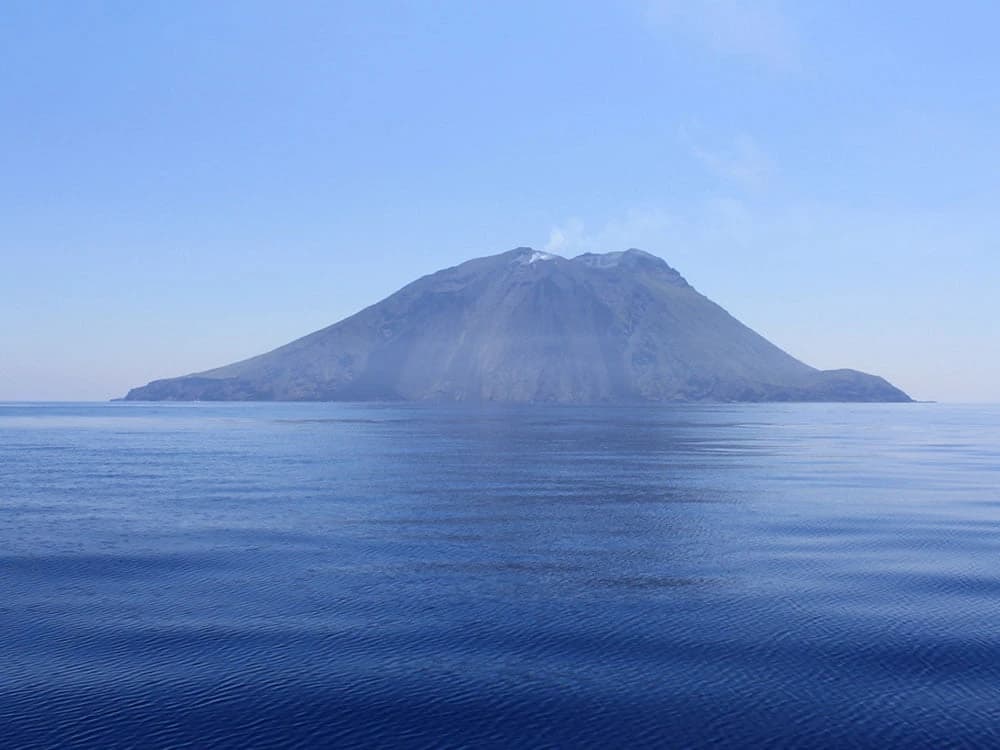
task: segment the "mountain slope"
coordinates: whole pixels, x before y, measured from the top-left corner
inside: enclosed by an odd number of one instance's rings
[[[522,248],[472,261],[420,278],[382,301],[342,321],[260,356],[197,374],[153,382],[128,392],[127,400],[429,400],[525,402],[746,401],[909,401],[907,395],[880,378],[851,370],[819,371],[802,363],[758,335],[694,289],[667,263],[640,250],[565,258]]]

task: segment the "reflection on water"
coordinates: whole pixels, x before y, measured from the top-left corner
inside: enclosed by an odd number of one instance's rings
[[[1000,675],[1000,632],[995,628],[1000,577],[1000,409],[932,405],[752,405],[631,408],[370,406],[319,404],[0,405],[1,727],[11,747],[486,746],[676,746],[980,747],[1000,745],[996,689]]]

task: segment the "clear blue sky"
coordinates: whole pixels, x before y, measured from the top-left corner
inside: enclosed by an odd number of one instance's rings
[[[1000,402],[1000,4],[993,2],[730,1],[540,2],[51,2],[6,0],[0,9],[0,399],[104,399],[154,378],[200,370],[262,352],[351,314],[426,272],[524,244],[566,254],[640,247],[665,258],[702,291],[783,348],[818,367],[852,367],[884,375],[919,399]]]

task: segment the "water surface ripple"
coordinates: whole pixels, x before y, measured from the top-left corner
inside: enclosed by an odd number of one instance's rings
[[[0,404],[0,737],[11,748],[86,747],[732,747],[929,748],[1000,747],[1000,408],[933,405],[745,405],[576,408],[318,404]]]

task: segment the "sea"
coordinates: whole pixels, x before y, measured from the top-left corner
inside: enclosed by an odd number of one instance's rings
[[[4,748],[1000,748],[1000,406],[819,404],[661,405],[657,406],[125,403],[0,403],[0,745]]]

